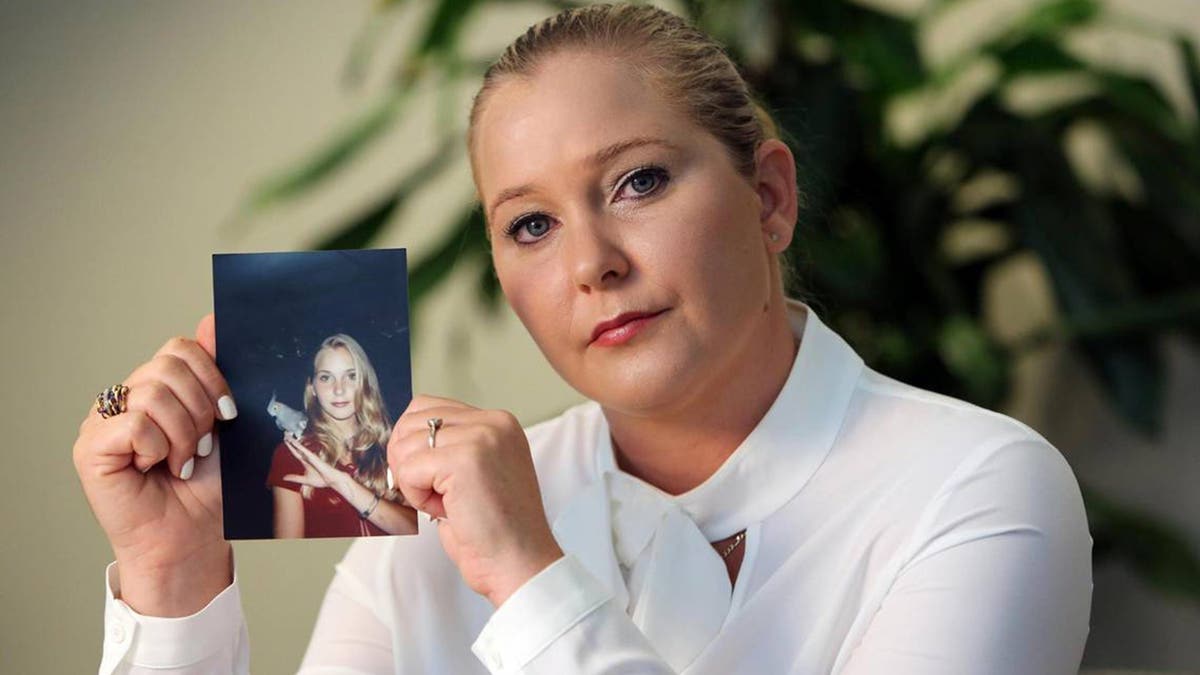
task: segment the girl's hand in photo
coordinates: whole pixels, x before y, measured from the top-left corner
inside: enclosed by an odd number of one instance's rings
[[[224,539],[219,462],[213,427],[223,405],[226,412],[236,415],[228,385],[215,365],[215,335],[212,313],[201,319],[194,340],[181,337],[169,339],[150,360],[137,367],[122,383],[128,387],[126,411],[104,419],[93,404],[82,423],[72,456],[86,499],[110,542],[118,565],[121,598],[138,612],[156,616],[182,616],[196,612],[232,581],[231,547]]]
[[[441,520],[437,525],[442,545],[470,587],[497,607],[526,581],[563,555],[547,522],[527,439],[516,417],[503,410],[481,410],[451,399],[416,395],[393,429],[388,446],[388,462],[400,491],[415,508]],[[433,448],[429,447],[429,418],[442,418]]]
[[[291,474],[283,476],[283,480],[315,488],[331,487],[336,485],[339,479],[349,478],[349,476],[324,460],[318,454],[313,452],[306,447],[290,432],[284,432],[283,440],[296,458],[305,466],[306,472],[302,474]]]

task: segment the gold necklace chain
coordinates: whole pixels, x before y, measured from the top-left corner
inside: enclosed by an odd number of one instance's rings
[[[722,559],[726,559],[741,543],[745,538],[747,531],[743,530],[737,534],[733,542],[726,547],[724,551],[717,551]]]

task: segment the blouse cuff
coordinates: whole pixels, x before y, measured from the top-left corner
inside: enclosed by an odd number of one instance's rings
[[[106,567],[105,630],[100,673],[113,672],[121,661],[141,667],[166,669],[182,667],[200,662],[230,648],[236,642],[244,624],[235,563],[232,583],[211,600],[204,608],[189,616],[172,618],[146,616],[138,613],[118,597],[120,590],[117,563],[113,562]]]
[[[533,577],[514,592],[492,615],[471,648],[480,661],[494,674],[520,672],[525,666],[554,641],[612,597],[573,555],[566,554]]]

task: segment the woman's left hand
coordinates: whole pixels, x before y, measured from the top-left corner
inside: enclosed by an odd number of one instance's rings
[[[459,570],[468,586],[498,607],[521,585],[563,555],[547,522],[527,439],[516,417],[503,410],[481,410],[450,399],[416,395],[393,429],[388,446],[388,461],[398,488],[415,508],[441,520],[436,526],[444,549]],[[428,418],[442,418],[443,424],[436,434],[436,448],[428,447]]]
[[[289,432],[284,432],[284,441],[292,453],[306,468],[305,474],[291,474],[283,476],[282,479],[291,482],[316,488],[334,487],[346,474],[330,464],[302,444]]]

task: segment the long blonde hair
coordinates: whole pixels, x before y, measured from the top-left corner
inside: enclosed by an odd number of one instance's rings
[[[376,372],[361,345],[350,336],[340,333],[329,336],[321,343],[314,356],[312,369],[315,375],[320,357],[327,350],[343,347],[350,355],[359,379],[354,402],[358,430],[352,438],[343,441],[317,400],[311,374],[307,380],[304,395],[304,406],[310,422],[304,434],[317,442],[319,455],[332,465],[354,461],[358,481],[377,494],[383,495],[388,492],[386,484],[386,449],[392,426],[383,399]]]

